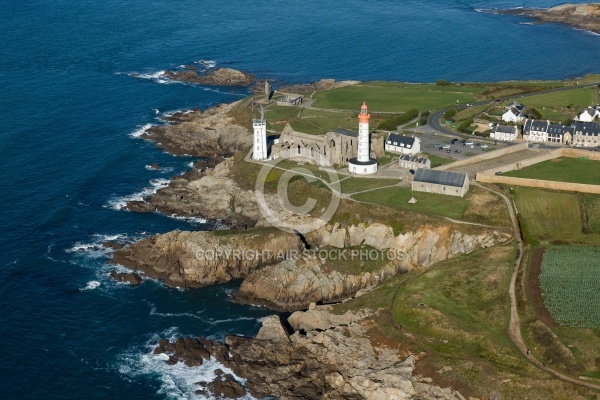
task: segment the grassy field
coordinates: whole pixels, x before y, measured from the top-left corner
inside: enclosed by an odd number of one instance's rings
[[[365,100],[371,112],[404,112],[410,109],[415,108],[421,111],[433,110],[453,105],[457,102],[464,103],[473,101],[476,95],[485,89],[481,87],[466,86],[437,86],[433,84],[378,83],[366,83],[317,93],[315,97],[315,107],[358,111]]]
[[[352,198],[359,201],[378,204],[388,207],[405,210],[427,215],[439,215],[454,218],[460,218],[468,203],[465,198],[420,192],[412,192],[411,187],[394,187],[376,190],[355,195]],[[414,204],[407,203],[413,197],[418,201]]]
[[[429,159],[431,162],[431,168],[435,168],[435,167],[451,163],[455,161],[454,159],[443,157],[427,153],[422,153],[426,155],[427,155]],[[445,143],[449,143],[449,141],[444,141]]]
[[[590,195],[586,197],[573,193],[553,191],[522,187],[513,187],[513,194],[521,223],[524,239],[529,243],[535,244],[540,243],[576,243],[600,245],[600,230],[592,231],[584,227],[585,217],[581,214],[584,209],[589,218],[593,209],[586,207],[586,203],[597,205],[599,196]],[[594,218],[594,228],[598,229],[598,223]]]
[[[555,159],[549,160],[518,170],[506,172],[505,175],[515,177],[566,182],[571,182],[587,184],[600,185],[600,161],[588,160],[573,158],[560,157]]]
[[[555,108],[558,107],[566,107],[570,105],[576,108],[573,112],[577,112],[579,108],[583,108],[597,103],[597,90],[594,88],[572,88],[574,89],[560,91],[556,92],[529,96],[522,100],[526,106],[532,106],[538,108],[543,115],[543,107]]]
[[[343,193],[351,193],[360,192],[366,190],[395,185],[401,181],[397,179],[385,179],[367,178],[369,179],[361,178],[345,178],[340,182],[341,188]]]

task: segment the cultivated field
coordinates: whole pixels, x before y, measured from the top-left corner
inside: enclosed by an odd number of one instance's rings
[[[540,281],[545,304],[555,320],[561,325],[576,327],[586,327],[600,329],[600,281],[600,248],[587,246],[557,246],[548,248],[543,257]]]

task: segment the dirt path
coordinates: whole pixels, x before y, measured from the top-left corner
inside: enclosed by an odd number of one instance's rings
[[[516,281],[524,250],[524,244],[516,215],[512,203],[509,198],[502,193],[483,186],[477,183],[473,184],[477,186],[490,191],[502,197],[507,205],[513,225],[516,240],[518,244],[517,257],[515,261],[509,289],[509,294],[511,303],[510,312],[510,318],[508,332],[511,339],[525,357],[533,364],[560,379],[566,381],[598,390],[600,390],[600,385],[595,384],[579,380],[566,375],[548,367],[542,362],[536,358],[532,354],[528,354],[527,348],[523,340],[520,327],[520,320],[517,307],[516,293],[515,289]]]

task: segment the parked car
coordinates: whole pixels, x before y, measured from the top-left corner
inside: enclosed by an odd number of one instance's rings
[[[451,141],[451,144],[454,144],[459,141],[458,140],[457,138],[453,138]]]
[[[468,146],[472,146],[474,143],[471,141],[466,141],[464,144]]]
[[[439,143],[435,145],[436,149],[437,147],[438,149],[443,147],[443,144]]]
[[[443,149],[448,149],[452,146],[449,145],[443,145]]]
[[[453,152],[456,154],[461,153],[461,150],[458,150],[458,149]]]
[[[459,143],[464,144],[468,141],[464,139],[462,140],[459,141],[461,142]]]
[[[497,176],[502,175],[502,172],[501,171],[497,171],[496,173],[495,171],[495,175],[499,175]]]
[[[483,144],[481,146],[482,149],[488,148],[490,146]]]
[[[448,148],[446,151],[448,153],[452,152],[450,151],[452,150]]]

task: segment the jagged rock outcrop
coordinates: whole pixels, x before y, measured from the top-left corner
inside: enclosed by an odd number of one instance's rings
[[[206,85],[221,86],[241,86],[246,87],[252,84],[254,77],[253,75],[237,70],[229,68],[219,68],[214,70],[210,69],[205,71],[204,75],[199,74],[197,66],[191,65],[186,65],[183,70],[172,71],[168,70],[164,72],[164,76],[169,79],[183,82]]]
[[[140,137],[156,142],[159,147],[174,155],[187,155],[212,158],[229,157],[242,150],[248,149],[252,143],[252,136],[247,128],[234,123],[233,119],[227,115],[238,102],[223,104],[204,111],[194,110],[178,113],[166,118],[171,124],[152,126]]]
[[[118,282],[132,284],[130,285],[136,286],[142,283],[142,277],[136,273],[126,273],[122,272],[118,273],[114,270],[110,270],[112,271],[109,273],[110,278]]]
[[[382,224],[361,225],[342,228],[338,226],[327,226],[310,233],[306,238],[312,247],[309,252],[300,238],[296,235],[269,228],[245,231],[185,232],[176,231],[146,238],[129,247],[116,251],[113,257],[114,262],[164,281],[169,285],[183,287],[198,287],[229,281],[236,278],[245,278],[236,296],[237,301],[255,304],[263,304],[274,309],[290,311],[308,308],[310,303],[327,302],[338,302],[356,295],[359,291],[377,286],[384,280],[401,272],[428,266],[455,256],[493,245],[510,237],[507,232],[487,228],[449,223],[437,226],[426,226],[394,236],[393,229]],[[330,266],[327,259],[314,254],[320,247],[333,246],[340,248],[367,244],[373,249],[382,250],[375,255],[387,258],[378,269],[362,273],[340,271]],[[352,263],[352,250],[344,249],[344,256]],[[367,255],[364,262],[370,262]]]
[[[204,232],[188,232],[174,231],[164,234],[159,234],[145,238],[129,247],[114,252],[113,261],[136,271],[142,271],[149,277],[160,279],[170,286],[183,287],[200,287],[229,281],[247,276],[251,271],[282,259],[285,253],[302,251],[303,245],[298,236],[275,230],[261,230],[241,232],[222,231]]]
[[[202,339],[182,338],[172,343],[162,338],[154,353],[165,355],[165,361],[170,364],[198,358],[207,359],[212,356],[211,347],[217,353],[213,356],[238,376],[246,380],[245,385],[250,394],[258,398],[273,396],[283,399],[370,399],[378,400],[425,399],[465,399],[450,388],[443,389],[413,375],[416,358],[410,354],[382,345],[374,345],[369,339],[367,334],[373,322],[360,318],[370,314],[365,312],[347,317],[336,316],[321,308],[311,312],[312,316],[307,318],[297,314],[296,320],[330,321],[313,329],[309,324],[303,324],[307,332],[288,334],[277,316],[267,317],[255,339],[228,335],[224,345]],[[218,374],[217,381],[223,381],[222,374]],[[341,324],[334,323],[342,317]],[[235,382],[235,377],[231,376],[229,380]],[[214,387],[203,383],[202,387]]]
[[[327,226],[307,235],[310,243],[319,246],[329,246],[341,248],[352,246],[365,245],[385,252],[365,253],[354,256],[351,250],[333,254],[338,260],[342,254],[350,263],[356,261],[354,257],[363,257],[365,262],[370,262],[369,257],[387,257],[388,262],[377,270],[356,274],[339,272],[328,267],[328,260],[305,252],[302,257],[286,260],[252,272],[244,280],[235,296],[237,301],[255,304],[261,304],[276,310],[291,311],[308,308],[311,303],[327,303],[338,302],[354,296],[361,290],[372,288],[394,275],[417,268],[424,268],[444,260],[482,248],[489,247],[510,238],[509,234],[504,231],[474,227],[461,227],[462,232],[456,225],[426,226],[411,232],[407,232],[394,236],[392,229],[384,224],[373,224],[366,227],[362,224],[345,228]]]
[[[537,9],[523,8],[498,11],[497,13],[517,15],[533,18],[537,23],[560,23],[596,33],[600,33],[600,3],[592,3],[588,4],[566,4],[546,9]]]
[[[161,189],[155,194],[146,198],[144,202],[132,202],[127,205],[129,209],[137,211],[159,211],[167,215],[176,214],[182,216],[190,216],[199,217],[209,220],[214,220],[233,228],[245,229],[253,227],[263,219],[253,191],[241,189],[233,180],[228,177],[230,167],[235,159],[228,159],[219,164],[212,169],[206,169],[200,178],[184,176],[174,178],[166,188]]]

